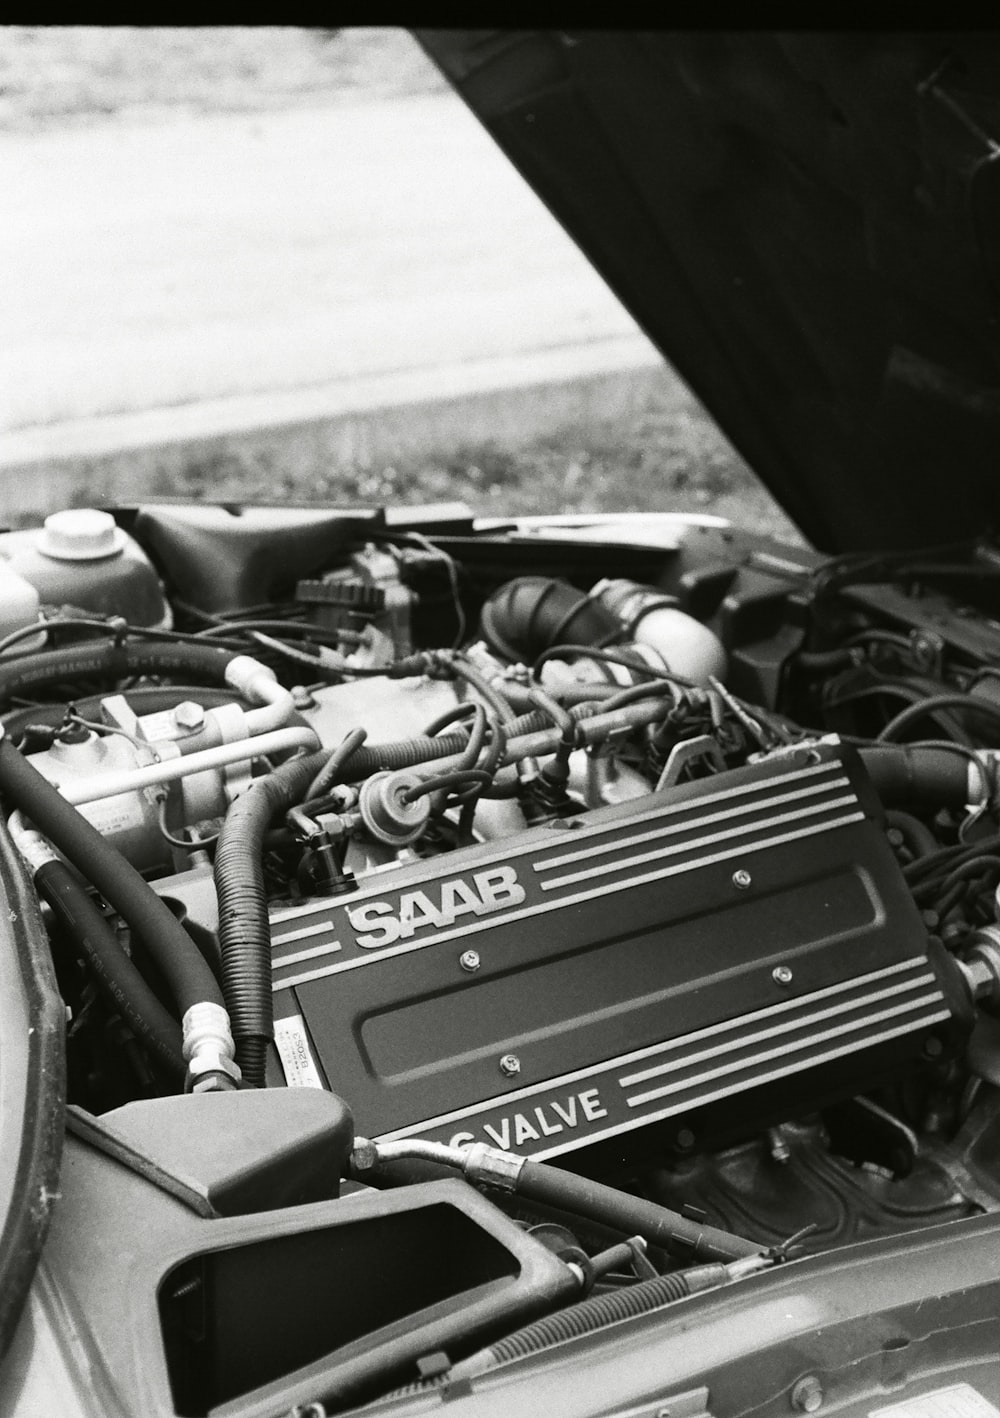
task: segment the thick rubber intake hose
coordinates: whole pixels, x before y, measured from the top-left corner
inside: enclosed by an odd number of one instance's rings
[[[42,863],[34,877],[35,885],[86,960],[101,991],[138,1038],[171,1074],[183,1078],[186,1067],[182,1052],[182,1030],[153,992],[120,944],[114,931],[73,873],[60,860]]]
[[[194,1004],[206,1002],[222,1003],[221,989],[199,950],[168,907],[116,848],[110,845],[92,825],[5,738],[0,741],[0,789],[12,806],[19,809],[111,904],[150,949],[182,1016]]]
[[[45,686],[75,679],[96,677],[118,679],[141,674],[186,675],[220,685],[224,684],[226,667],[235,657],[233,651],[185,642],[157,642],[138,640],[115,641],[102,639],[50,651],[44,651],[0,664],[0,702],[14,695],[29,696]]]
[[[556,644],[570,643],[585,646],[604,646],[623,638],[623,625],[612,612],[566,581],[538,576],[517,578],[501,586],[482,607],[479,630],[486,642],[508,660],[531,663],[545,650]]]
[[[906,810],[917,810],[964,807],[970,800],[970,759],[966,753],[931,746],[888,745],[861,749],[860,757],[884,806]]]
[[[271,987],[271,939],[262,861],[264,838],[273,818],[297,804],[330,755],[319,753],[285,763],[267,776],[254,780],[229,808],[218,843],[213,871],[218,899],[220,943],[224,994],[236,1048],[236,1060],[242,1070],[244,1081],[255,1087],[264,1087],[267,1045],[273,1038],[273,1005]]]
[[[640,1235],[647,1241],[669,1252],[708,1261],[728,1262],[761,1252],[760,1245],[714,1227],[703,1225],[650,1201],[546,1164],[526,1160],[515,1183],[518,1195],[579,1216],[593,1219],[630,1235]]]

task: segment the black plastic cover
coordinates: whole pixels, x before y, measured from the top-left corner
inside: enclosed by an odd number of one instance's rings
[[[114,1154],[143,1174],[152,1176],[155,1168],[197,1186],[217,1214],[228,1215],[244,1214],[336,1198],[353,1142],[351,1111],[336,1095],[309,1090],[267,1090],[245,1089],[216,1094],[168,1097],[131,1103],[101,1117],[100,1127],[130,1148],[131,1158],[123,1152]]]
[[[759,1128],[772,1118],[913,1069],[932,1033],[949,1040],[956,1017],[928,958],[926,931],[884,835],[880,807],[855,753],[826,744],[586,814],[543,832],[535,830],[377,875],[351,894],[272,910],[276,1035],[289,1082],[328,1086],[351,1101],[359,1131],[366,1136],[419,1136],[458,1143],[480,1141],[544,1158],[659,1128],[695,1130],[699,1137]]]

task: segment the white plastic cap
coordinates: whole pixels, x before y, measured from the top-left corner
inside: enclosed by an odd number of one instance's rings
[[[125,534],[116,524],[110,513],[98,509],[76,508],[59,511],[47,517],[37,545],[42,553],[55,559],[68,561],[101,559],[121,554],[125,544]]]

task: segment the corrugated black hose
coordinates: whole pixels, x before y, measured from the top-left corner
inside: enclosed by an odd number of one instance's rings
[[[224,994],[236,1048],[236,1058],[246,1082],[257,1088],[265,1085],[266,1050],[273,1037],[273,1005],[271,987],[271,942],[263,868],[264,837],[273,819],[298,803],[330,755],[318,753],[282,764],[266,777],[255,779],[230,807],[220,835],[215,857],[214,874],[219,910],[219,930]]]
[[[476,1369],[493,1368],[583,1335],[593,1333],[611,1324],[659,1309],[690,1294],[690,1288],[683,1272],[673,1272],[647,1280],[617,1291],[591,1297],[546,1316],[499,1340],[484,1350]],[[458,1364],[451,1377],[460,1377],[463,1366]]]

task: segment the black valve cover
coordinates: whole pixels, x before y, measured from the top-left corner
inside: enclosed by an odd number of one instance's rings
[[[549,1157],[656,1125],[691,1138],[750,1130],[784,1111],[857,1092],[948,1048],[956,1029],[927,947],[926,931],[884,836],[878,802],[856,754],[833,741],[784,753],[763,762],[517,836],[379,874],[352,895],[272,911],[278,1049],[288,1084],[325,1086],[350,1099],[360,1134],[482,1141]]]

